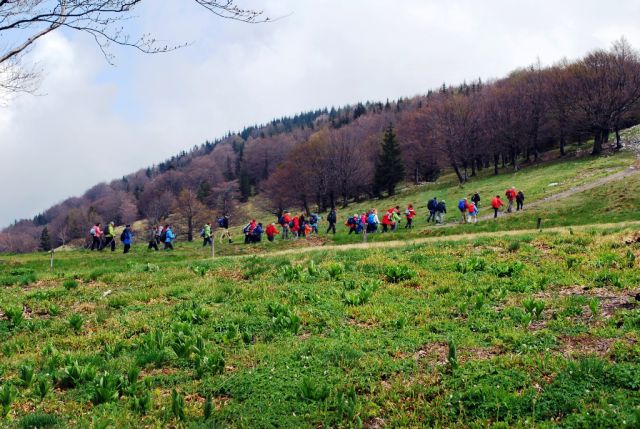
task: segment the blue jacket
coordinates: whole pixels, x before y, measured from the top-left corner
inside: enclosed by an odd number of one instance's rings
[[[166,234],[165,242],[167,243],[171,243],[176,237],[171,228],[168,228],[166,231],[165,236]]]
[[[134,235],[131,230],[127,228],[127,229],[124,230],[123,235],[123,239],[124,237],[123,243],[126,244],[130,245],[132,242],[133,237]]]

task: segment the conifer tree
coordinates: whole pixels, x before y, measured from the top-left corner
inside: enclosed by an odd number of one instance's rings
[[[392,124],[390,124],[384,134],[380,153],[376,164],[374,180],[374,193],[379,197],[384,189],[391,196],[395,194],[395,187],[404,177],[404,166],[401,157],[401,152]]]
[[[45,226],[42,231],[41,233],[40,242],[40,250],[45,252],[50,251],[52,247],[51,245],[51,241],[50,236],[48,230],[49,229]]]

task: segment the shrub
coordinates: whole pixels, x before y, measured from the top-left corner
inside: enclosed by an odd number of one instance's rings
[[[393,265],[395,266],[390,266],[385,269],[385,275],[388,282],[394,283],[398,283],[405,280],[409,280],[416,276],[416,272],[403,265]]]
[[[515,252],[519,250],[521,246],[521,242],[519,241],[512,241],[508,243],[507,250],[510,252]]]
[[[76,289],[78,286],[78,282],[74,279],[68,279],[63,282],[63,287],[67,290]]]

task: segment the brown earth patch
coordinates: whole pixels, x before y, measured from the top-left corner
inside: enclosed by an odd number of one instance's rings
[[[377,429],[384,428],[386,427],[386,423],[383,418],[377,417],[373,419],[365,422],[364,422],[362,427],[368,429]]]
[[[599,302],[599,315],[605,318],[610,318],[618,309],[632,309],[640,304],[640,291],[618,290],[611,290],[604,288],[588,288],[579,285],[575,285],[556,291],[548,291],[540,292],[534,295],[538,299],[552,298],[555,296],[565,297],[570,296],[583,296],[588,298],[597,299]],[[582,316],[588,318],[592,317],[589,307],[585,306]]]
[[[328,238],[315,235],[310,235],[305,238],[297,239],[299,240],[294,240],[290,242],[291,247],[312,247],[323,246],[330,241]]]
[[[71,308],[74,312],[90,313],[94,313],[97,307],[97,304],[93,302],[77,302],[72,305]]]
[[[601,357],[607,355],[611,346],[617,339],[605,338],[599,338],[582,335],[577,337],[564,336],[559,338],[560,346],[560,351],[566,356],[590,354],[594,354]]]
[[[624,237],[623,242],[628,245],[630,245],[636,243],[640,243],[640,232],[636,232]]]
[[[246,280],[245,276],[238,270],[221,268],[213,271],[214,277],[219,277],[230,280],[235,281],[242,281]]]
[[[445,342],[437,342],[426,344],[417,351],[413,356],[415,360],[425,359],[436,365],[443,365],[447,364],[448,350],[448,344]],[[489,360],[504,353],[503,349],[499,347],[491,347],[485,348],[481,347],[467,348],[462,348],[458,347],[458,361],[461,363],[474,360]]]

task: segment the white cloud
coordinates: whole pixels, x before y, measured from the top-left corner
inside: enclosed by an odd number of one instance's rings
[[[547,65],[564,57],[575,58],[594,48],[605,47],[624,33],[633,45],[640,47],[640,33],[635,22],[640,6],[631,0],[617,2],[615,7],[603,8],[600,1],[539,1],[407,0],[392,3],[382,0],[246,0],[239,3],[259,6],[272,16],[289,15],[269,25],[249,25],[216,19],[185,0],[166,0],[160,9],[144,1],[135,28],[167,40],[194,42],[193,46],[166,55],[144,56],[129,50],[117,49],[117,68],[108,66],[90,39],[71,34],[53,33],[42,40],[30,55],[47,71],[41,86],[42,97],[22,96],[0,111],[0,145],[3,155],[3,167],[0,171],[4,202],[0,208],[0,226],[20,217],[31,216],[66,197],[79,194],[97,182],[118,177],[229,131],[303,110],[367,100],[381,100],[422,93],[441,84],[503,76],[512,69],[540,60]]]

